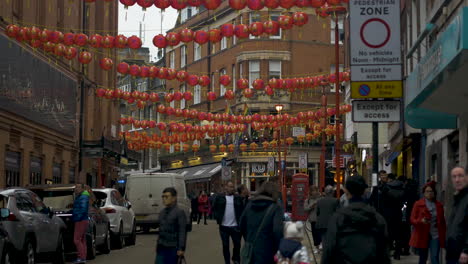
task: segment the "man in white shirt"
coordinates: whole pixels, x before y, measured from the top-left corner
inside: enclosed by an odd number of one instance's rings
[[[229,239],[231,238],[234,246],[232,260],[235,264],[240,263],[240,257],[241,235],[238,227],[241,215],[244,208],[242,198],[239,196],[235,195],[235,190],[233,182],[231,180],[225,184],[225,193],[216,196],[213,207],[214,215],[218,224],[223,247],[223,253],[225,264],[231,264]]]

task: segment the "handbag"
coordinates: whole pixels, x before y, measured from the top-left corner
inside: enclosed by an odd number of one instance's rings
[[[185,256],[179,256],[178,259],[177,264],[186,264],[186,261]]]
[[[267,216],[269,215],[273,208],[273,204],[268,207],[268,208],[257,231],[254,239],[253,242],[245,241],[244,245],[242,248],[240,255],[241,260],[241,264],[250,264],[252,257],[253,252],[253,248],[258,238],[260,232],[263,228],[266,222]]]

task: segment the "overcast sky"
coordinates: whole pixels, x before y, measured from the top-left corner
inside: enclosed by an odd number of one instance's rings
[[[143,47],[150,47],[151,56],[151,60],[154,61],[157,54],[157,48],[151,43],[154,36],[161,33],[161,11],[153,5],[144,12],[141,7],[136,4],[127,9],[126,10],[122,4],[119,4],[119,32],[128,37],[134,35],[139,36],[139,26],[141,21],[143,26],[142,37],[144,38]],[[177,10],[168,7],[163,13],[162,33],[165,34],[166,31],[174,27],[177,17]]]

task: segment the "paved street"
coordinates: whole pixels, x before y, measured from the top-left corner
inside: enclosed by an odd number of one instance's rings
[[[201,225],[199,226],[195,224],[193,230],[188,237],[187,258],[187,262],[197,264],[219,264],[223,263],[222,250],[217,228],[217,226],[214,221],[210,221],[208,226]],[[126,247],[120,250],[114,250],[108,255],[98,255],[96,259],[87,263],[93,264],[104,264],[127,263],[133,263],[134,261],[138,261],[138,263],[153,263],[155,256],[155,245],[157,237],[157,231],[153,231],[149,234],[139,234],[137,237],[137,245],[130,247]],[[412,256],[410,257],[405,257],[400,261],[393,261],[393,263],[400,264],[413,264],[417,263],[417,257]],[[304,241],[304,243],[308,244],[307,237]],[[313,258],[311,263],[314,263]]]

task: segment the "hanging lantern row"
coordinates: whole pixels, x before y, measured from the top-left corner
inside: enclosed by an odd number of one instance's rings
[[[229,0],[229,6],[234,9],[239,10],[247,8],[254,10],[260,10],[264,8],[273,9],[281,7],[282,8],[289,9],[295,6],[300,8],[311,7],[320,7],[326,4],[334,5],[338,5],[342,3],[348,3],[350,0],[264,0]],[[209,10],[216,10],[221,4],[222,0],[120,0],[120,2],[127,8],[136,4],[140,5],[145,10],[153,5],[162,10],[171,7],[177,10],[181,10],[188,6],[194,7],[198,7],[202,5]],[[84,0],[87,2],[94,2],[97,0]]]
[[[221,25],[220,28],[211,29],[207,31],[203,30],[194,31],[187,28],[183,29],[179,32],[170,32],[165,35],[161,34],[154,36],[153,41],[153,45],[161,49],[169,46],[173,47],[179,45],[181,42],[188,43],[193,41],[201,45],[202,45],[208,42],[215,43],[220,42],[224,36],[228,38],[235,36],[241,39],[249,38],[251,35],[257,37],[263,34],[270,35],[275,35],[279,33],[279,29],[287,30],[292,29],[294,25],[300,27],[306,24],[309,19],[308,14],[301,12],[295,12],[292,16],[284,15],[279,16],[278,21],[279,22],[271,20],[263,22],[254,22],[249,25],[244,24],[234,25],[229,23]]]
[[[29,27],[21,27],[15,24],[11,24],[6,27],[6,33],[10,38],[15,38],[20,41],[30,42],[32,46],[42,43],[62,44],[68,46],[73,46],[84,47],[89,46],[95,48],[126,48],[139,49],[142,45],[142,40],[136,36],[127,37],[123,35],[113,36],[109,35],[103,36],[99,34],[94,34],[90,36],[83,33],[65,33],[56,30],[52,31],[45,28],[41,29],[35,26]]]

